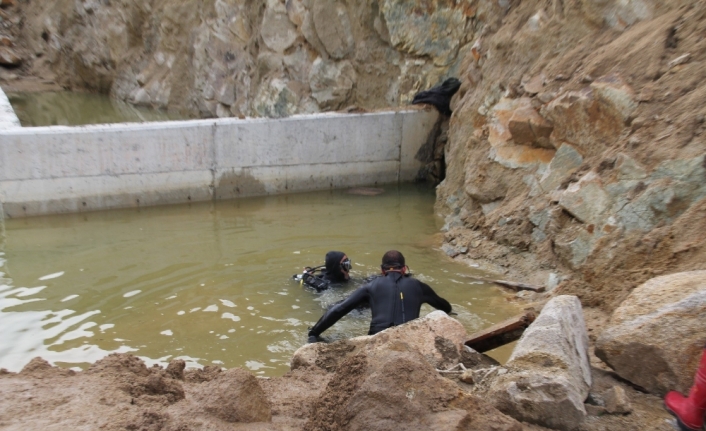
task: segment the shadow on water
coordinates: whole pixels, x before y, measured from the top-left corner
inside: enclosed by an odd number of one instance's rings
[[[119,100],[113,99],[105,95],[75,92],[32,92],[30,93],[11,93],[7,94],[9,100],[23,127],[51,126],[56,125],[75,126],[93,124],[102,124],[132,122],[145,122],[179,120],[188,119],[182,116],[164,111],[135,106]]]
[[[342,190],[243,199],[207,203],[6,220],[4,281],[0,281],[0,325],[5,333],[0,344],[0,366],[16,372],[33,357],[40,356],[58,365],[83,367],[111,352],[131,352],[151,363],[163,363],[181,357],[190,366],[216,365],[247,368],[261,375],[279,375],[287,371],[290,355],[306,341],[307,328],[316,322],[327,306],[344,298],[367,277],[378,273],[381,255],[392,247],[402,251],[414,274],[451,302],[468,332],[478,331],[519,311],[498,288],[467,277],[482,275],[472,268],[451,261],[432,245],[442,222],[433,216],[434,191],[423,185],[385,186],[379,195],[350,194]],[[353,261],[353,283],[320,293],[302,287],[290,278],[305,266],[320,265],[328,250],[344,250]],[[348,315],[324,334],[332,340],[367,334],[369,311]],[[495,354],[497,359],[505,360],[508,349]],[[422,315],[434,309],[424,305]]]

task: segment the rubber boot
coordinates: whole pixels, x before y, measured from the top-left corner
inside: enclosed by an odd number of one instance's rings
[[[676,391],[672,391],[667,394],[664,399],[664,403],[667,410],[676,417],[680,429],[684,431],[697,431],[701,430],[704,424],[704,414],[706,411],[706,347],[702,354],[694,382],[687,397]]]

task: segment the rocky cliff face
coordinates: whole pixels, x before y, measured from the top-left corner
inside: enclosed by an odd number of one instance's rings
[[[367,110],[406,105],[417,91],[436,85],[448,76],[458,76],[463,84],[451,107],[455,110],[449,125],[440,127],[443,136],[445,164],[433,170],[446,174],[438,189],[437,211],[446,217],[444,250],[453,257],[470,263],[581,297],[584,304],[614,308],[634,287],[657,274],[705,268],[703,233],[706,227],[706,162],[704,158],[706,26],[706,5],[696,0],[549,0],[423,0],[203,0],[51,0],[17,2],[22,18],[8,21],[16,33],[27,73],[49,67],[63,86],[94,89],[134,103],[188,112],[197,117],[260,116],[280,117],[294,114],[358,108]]]
[[[585,304],[614,308],[635,286],[657,274],[704,268],[704,237],[706,201],[706,160],[704,156],[704,96],[706,9],[701,1],[590,1],[516,2],[498,22],[487,22],[471,46],[463,46],[460,76],[464,83],[451,120],[446,151],[447,177],[438,189],[437,209],[446,215],[446,253],[551,287],[559,285],[558,292],[578,294]]]
[[[26,47],[24,58],[35,67],[50,67],[62,86],[97,90],[136,104],[185,111],[199,117],[259,116],[280,117],[296,114],[352,108],[374,109],[407,104],[417,91],[431,87],[460,69],[462,47],[466,46],[481,26],[480,14],[499,17],[507,7],[492,2],[456,1],[409,2],[398,0],[370,1],[358,0],[150,0],[139,2],[124,0],[90,0],[74,1],[54,0],[49,2],[27,1],[20,5],[24,16],[21,37]]]

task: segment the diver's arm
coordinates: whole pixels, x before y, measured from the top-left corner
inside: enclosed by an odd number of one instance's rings
[[[426,303],[437,309],[441,310],[447,313],[447,314],[451,312],[452,308],[449,302],[437,295],[431,287],[424,283],[420,282],[422,289],[423,298],[422,302]]]
[[[358,289],[345,300],[329,309],[309,331],[308,336],[318,337],[323,332],[330,327],[360,304],[368,300],[368,294],[367,285]]]

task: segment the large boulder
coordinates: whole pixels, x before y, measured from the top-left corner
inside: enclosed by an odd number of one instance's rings
[[[381,9],[392,44],[398,50],[422,57],[427,56],[432,58],[436,66],[447,66],[455,60],[471,19],[468,9],[472,9],[464,2],[431,2],[421,5],[416,2],[412,2],[401,0],[386,0],[381,3]]]
[[[391,339],[407,344],[419,352],[429,364],[437,368],[442,368],[457,364],[461,357],[462,347],[467,338],[467,333],[462,324],[442,311],[437,310],[425,316],[402,325],[390,328],[371,336],[362,336],[327,344],[321,343],[307,344],[297,350],[292,357],[291,366],[293,370],[299,368],[318,367],[330,371],[335,370],[339,363],[348,356],[357,354],[361,352],[373,352],[384,348]]]
[[[583,157],[575,148],[568,144],[562,144],[559,148],[547,168],[544,172],[539,180],[539,185],[544,192],[551,192],[556,189],[572,174],[580,167],[583,162]]]
[[[272,118],[283,118],[297,113],[298,108],[301,97],[297,92],[294,83],[282,79],[274,78],[260,86],[253,102],[253,109],[261,116]]]
[[[559,430],[572,430],[579,426],[586,415],[584,403],[591,386],[591,376],[588,355],[588,337],[580,302],[576,296],[562,295],[554,298],[547,303],[538,317],[526,330],[514,349],[502,372],[486,373],[491,376],[491,382],[478,382],[488,390],[487,395],[497,409],[517,419]]]
[[[614,312],[607,327],[597,340],[596,355],[604,361],[622,377],[656,394],[662,395],[673,389],[685,392],[690,388],[706,338],[704,323],[706,319],[706,270],[672,274],[651,279],[635,289]]]
[[[348,61],[343,61],[335,63],[327,61],[317,58],[312,64],[309,76],[309,83],[311,90],[312,96],[318,103],[321,107],[334,110],[344,107],[352,95],[354,90],[357,79],[356,73],[352,64]]]
[[[304,426],[304,430],[336,429],[341,430],[417,430],[421,429],[438,430],[471,430],[520,431],[522,427],[520,423],[496,410],[485,401],[460,390],[454,382],[439,375],[436,371],[415,348],[400,340],[390,339],[381,345],[380,349],[348,355],[336,368],[327,386],[313,406],[308,421]]]
[[[532,107],[531,99],[526,97],[512,99],[503,97],[488,110],[488,141],[491,146],[490,158],[504,167],[512,169],[523,168],[532,168],[538,166],[544,166],[550,162],[555,154],[554,146],[550,145],[548,138],[552,131],[552,125]]]
[[[600,176],[596,172],[592,171],[585,175],[577,182],[570,185],[561,195],[559,201],[559,205],[580,221],[589,224],[598,224],[605,218],[604,213],[611,207],[612,201],[611,197],[605,189]]]
[[[312,12],[314,25],[319,39],[324,46],[328,55],[335,59],[342,59],[352,53],[355,47],[355,41],[352,29],[351,21],[345,6],[340,2],[333,0],[313,0]]]
[[[575,145],[580,149],[592,154],[602,151],[601,141],[612,143],[617,139],[625,127],[637,106],[633,89],[617,75],[609,75],[600,78],[593,82],[590,86],[579,91],[572,91],[564,93],[552,101],[542,109],[542,115],[552,122],[554,126],[552,138],[555,142],[564,141]]]
[[[295,25],[289,19],[285,5],[277,0],[268,0],[261,27],[261,34],[264,44],[270,49],[278,53],[283,53],[294,44],[298,36]]]

